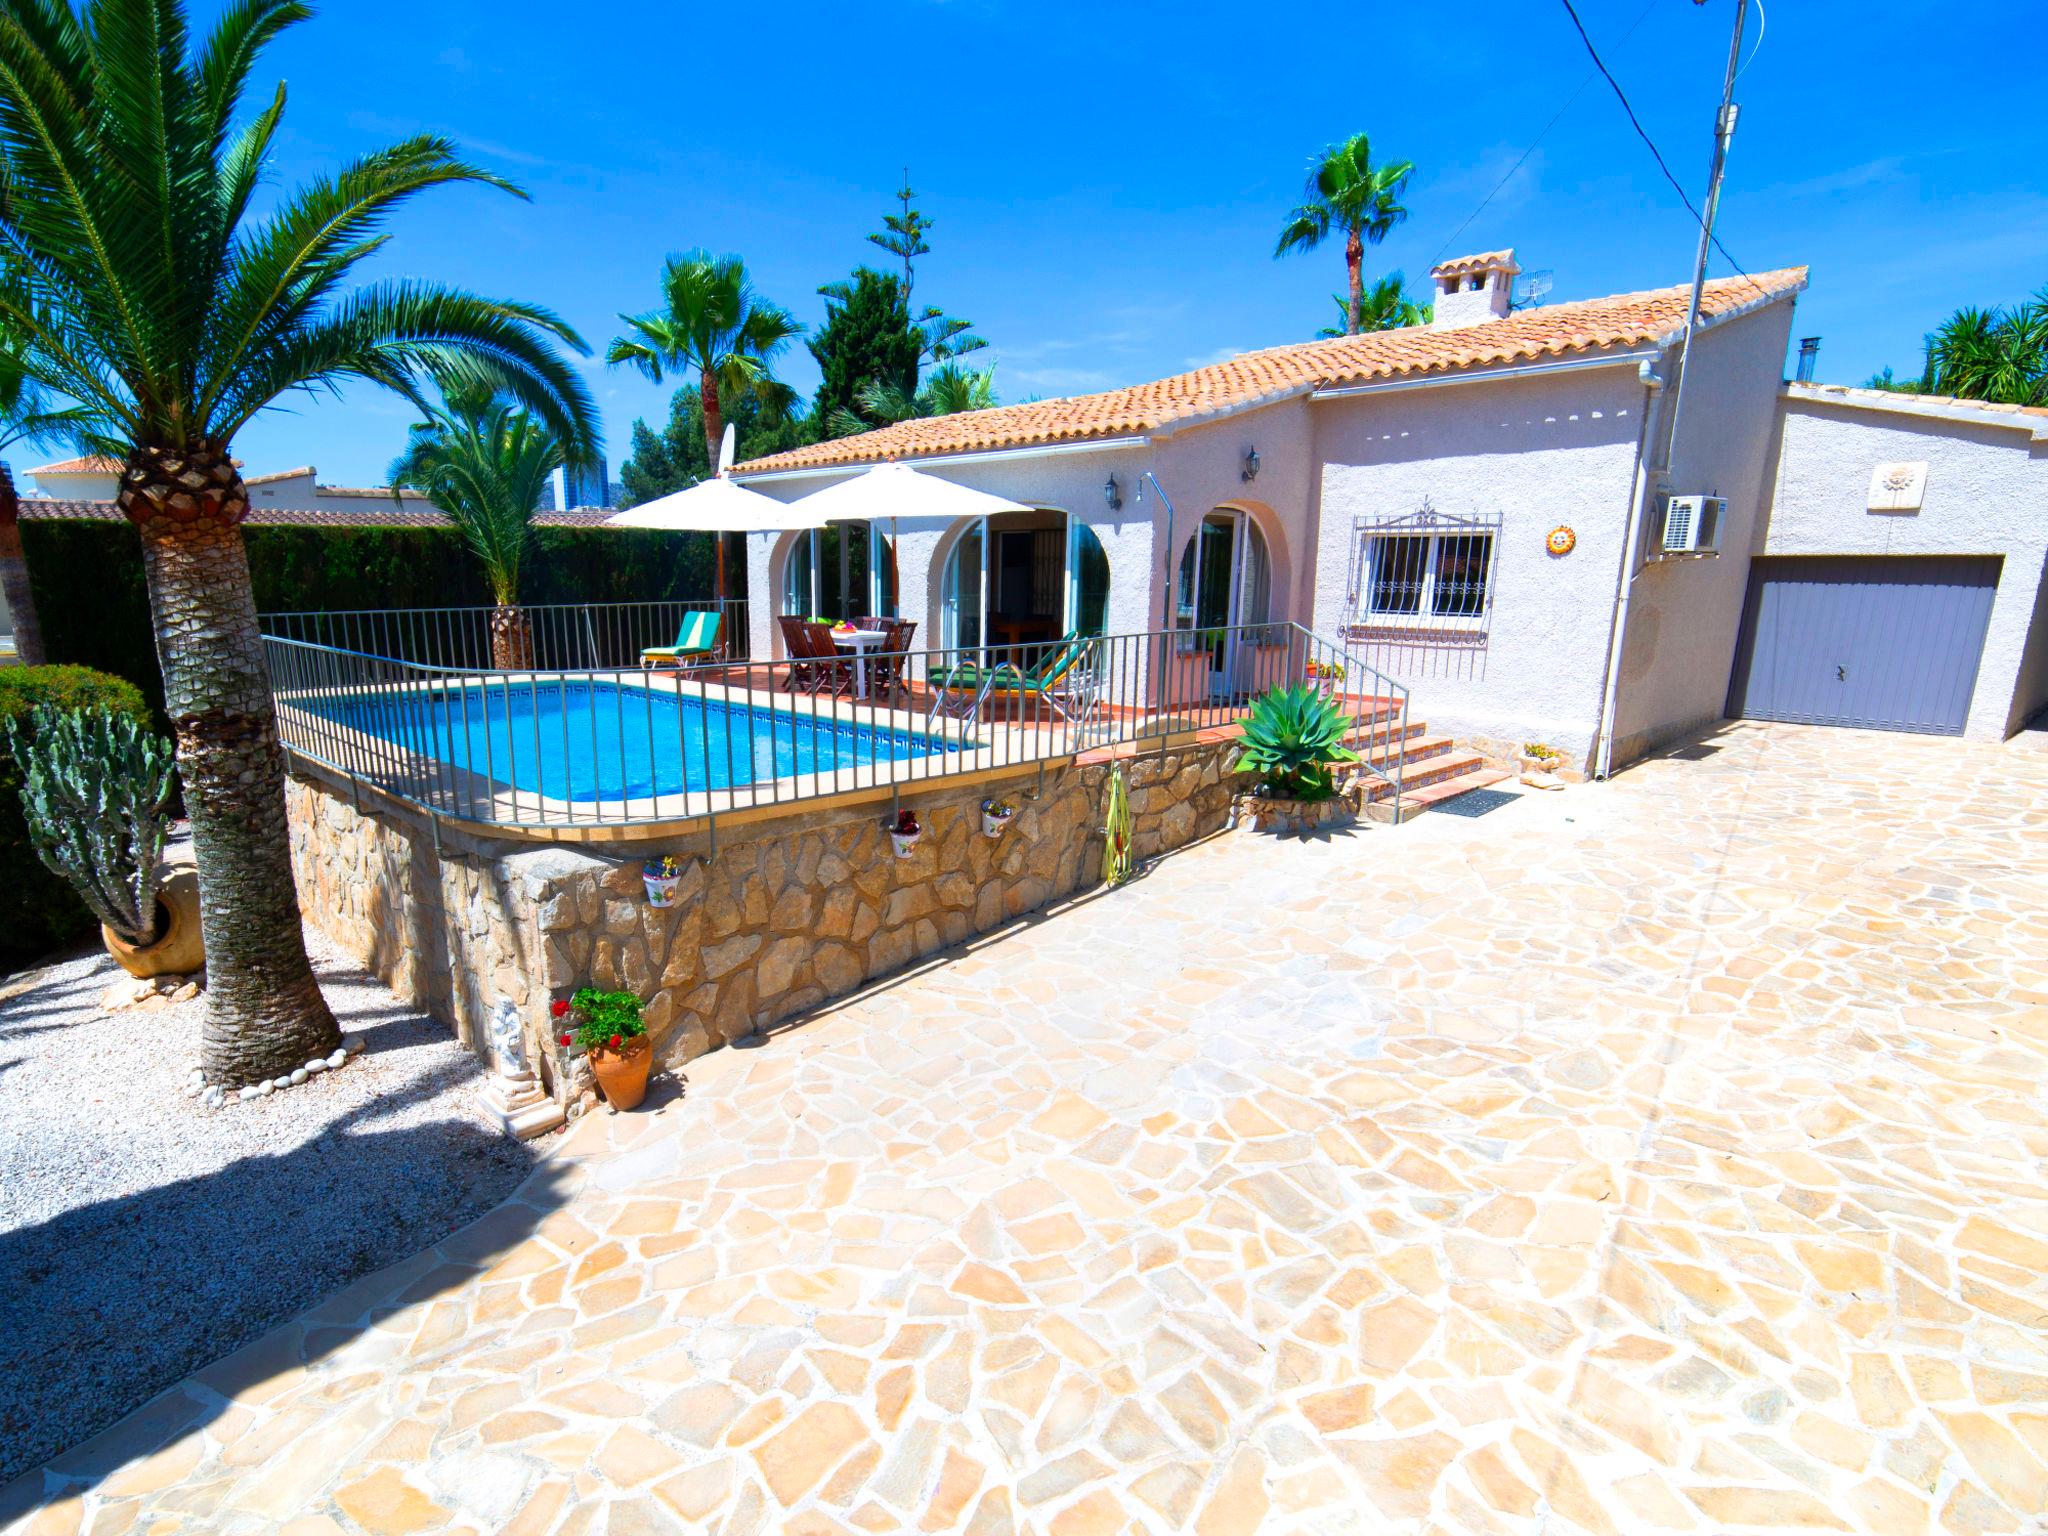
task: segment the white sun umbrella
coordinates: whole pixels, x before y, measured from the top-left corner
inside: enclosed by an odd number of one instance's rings
[[[681,532],[746,533],[820,529],[826,524],[798,502],[783,502],[741,486],[721,474],[692,486],[615,514],[606,520],[608,526]],[[722,600],[725,595],[724,540],[717,541],[717,593]]]
[[[896,522],[901,517],[942,519],[946,522],[1033,510],[1028,505],[953,482],[903,463],[891,462],[877,465],[845,481],[800,499],[796,504],[830,523],[889,521],[892,547],[897,539]]]

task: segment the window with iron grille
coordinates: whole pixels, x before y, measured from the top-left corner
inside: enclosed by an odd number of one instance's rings
[[[1359,616],[1364,623],[1409,621],[1419,626],[1467,627],[1483,620],[1488,610],[1495,535],[1471,532],[1423,533],[1391,532],[1371,534],[1366,541],[1364,599]]]

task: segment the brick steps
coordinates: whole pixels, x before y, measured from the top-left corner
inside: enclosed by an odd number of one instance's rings
[[[1406,823],[1433,807],[1476,789],[1485,788],[1515,777],[1508,771],[1482,766],[1452,776],[1436,779],[1417,787],[1405,783],[1402,793],[1399,820]],[[1366,813],[1374,820],[1395,821],[1391,787],[1382,785],[1385,795],[1370,797]]]

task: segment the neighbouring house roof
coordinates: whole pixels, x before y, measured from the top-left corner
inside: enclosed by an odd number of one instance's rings
[[[452,526],[450,519],[438,510],[391,505],[387,491],[384,507],[348,511],[252,505],[244,526],[320,527],[338,529],[361,528],[443,528]],[[126,519],[113,501],[22,498],[19,507],[22,520],[122,522]],[[535,514],[536,527],[601,528],[614,513],[608,509],[577,509],[564,512],[541,511]]]
[[[2018,404],[1837,385],[1791,382],[1783,387],[1788,398],[1912,415],[2028,428],[2036,437],[2048,437],[2048,407],[2024,406]]]
[[[1674,341],[1683,329],[1691,287],[1677,287],[1528,309],[1485,323],[1451,329],[1419,326],[1268,348],[1149,383],[1095,394],[1038,401],[907,422],[767,456],[735,467],[739,476],[1021,448],[1148,433],[1271,403],[1322,387],[1521,363],[1547,357]],[[1711,281],[1703,293],[1702,314],[1710,321],[1724,320],[1797,293],[1807,284],[1804,266]]]
[[[316,474],[315,468],[311,465],[244,477],[244,485],[253,485],[299,478],[313,478]]]
[[[90,455],[61,460],[33,468],[27,472],[31,475],[118,475],[124,467],[120,461],[103,456]]]
[[[1482,253],[1454,258],[1434,265],[1430,269],[1431,276],[1461,274],[1488,269],[1512,263],[1514,254],[1513,248]]]

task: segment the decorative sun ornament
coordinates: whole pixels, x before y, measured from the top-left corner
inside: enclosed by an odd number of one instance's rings
[[[1550,532],[1546,541],[1546,548],[1552,556],[1562,556],[1572,552],[1576,543],[1576,535],[1570,527],[1560,526]]]

